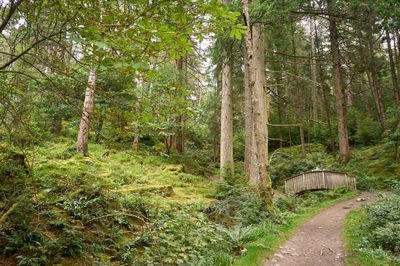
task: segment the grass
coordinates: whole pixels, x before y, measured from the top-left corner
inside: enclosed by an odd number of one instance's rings
[[[340,201],[352,198],[359,195],[359,191],[351,191],[338,198],[331,200],[325,201],[316,206],[308,207],[300,214],[294,214],[286,220],[287,224],[278,226],[278,225],[273,227],[269,234],[266,234],[258,239],[249,244],[245,245],[246,252],[235,260],[233,265],[241,266],[240,265],[246,266],[251,265],[262,265],[265,259],[269,256],[273,255],[283,243],[285,243],[293,234],[297,232],[302,225],[322,210],[335,204]]]
[[[351,266],[358,266],[362,265],[364,266],[373,265],[382,266],[391,265],[395,265],[385,253],[381,250],[374,250],[366,248],[360,248],[360,245],[363,241],[362,237],[359,233],[360,227],[363,222],[365,218],[365,210],[361,208],[361,209],[352,210],[346,217],[344,221],[344,225],[342,233],[342,237],[345,243],[345,249],[349,251],[350,255],[346,257],[346,265]]]

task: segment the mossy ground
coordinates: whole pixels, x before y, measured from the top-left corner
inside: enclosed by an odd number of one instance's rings
[[[216,183],[208,180],[203,176],[199,176],[183,172],[183,166],[163,157],[149,154],[145,152],[137,152],[130,149],[124,150],[108,149],[102,145],[98,144],[90,143],[89,148],[90,152],[89,156],[83,156],[71,151],[72,144],[61,142],[48,142],[37,148],[37,154],[34,166],[34,175],[44,180],[50,180],[59,182],[68,187],[68,181],[77,178],[84,178],[90,180],[94,184],[100,184],[105,189],[109,191],[126,191],[128,194],[132,188],[142,188],[156,186],[172,186],[173,192],[169,197],[164,197],[154,192],[149,199],[154,203],[160,203],[165,204],[170,203],[187,204],[196,201],[207,203],[211,201],[210,195],[214,190]]]

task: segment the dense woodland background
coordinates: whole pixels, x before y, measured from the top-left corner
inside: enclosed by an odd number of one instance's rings
[[[356,177],[359,190],[397,190],[400,170],[400,3],[395,0],[336,0],[196,1],[54,0],[45,1],[9,0],[0,2],[0,153],[0,261],[13,265],[78,264],[157,264],[230,265],[242,253],[244,246],[268,234],[274,234],[294,217],[323,201],[342,197],[347,189],[271,199],[275,191],[283,190],[283,179],[317,167],[348,172]],[[393,210],[389,233],[369,224],[364,229],[365,234],[376,229],[377,234],[365,236],[368,256],[399,263],[400,234],[399,213]],[[379,204],[388,210],[399,200],[395,193],[393,199]],[[372,208],[369,212],[370,218],[383,214]]]

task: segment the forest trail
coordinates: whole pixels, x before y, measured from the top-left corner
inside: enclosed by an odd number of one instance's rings
[[[341,234],[343,221],[348,212],[352,210],[375,200],[378,193],[364,192],[362,194],[352,199],[343,201],[329,208],[324,210],[315,216],[301,227],[298,232],[293,235],[276,253],[265,261],[264,266],[316,266],[345,265],[344,259],[347,255],[344,249],[344,245],[340,235]],[[365,199],[365,201],[357,201],[357,199]]]

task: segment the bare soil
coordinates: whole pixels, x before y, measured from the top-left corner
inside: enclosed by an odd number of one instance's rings
[[[344,219],[348,212],[354,209],[371,202],[376,199],[377,193],[365,192],[355,198],[343,201],[329,208],[324,210],[314,217],[300,228],[298,232],[293,235],[272,257],[267,258],[263,266],[316,266],[345,265],[344,259],[347,255],[344,249],[344,244],[340,236],[342,229]]]

